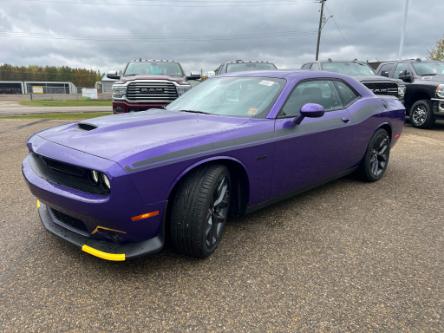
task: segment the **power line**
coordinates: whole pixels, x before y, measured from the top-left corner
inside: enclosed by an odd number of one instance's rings
[[[341,35],[341,36],[346,44],[352,44],[348,38],[345,35],[343,31],[339,25],[335,17],[333,12],[331,11],[330,6],[329,8],[326,4],[326,8],[327,10],[330,14],[330,19],[331,17],[336,28]]]
[[[191,0],[182,0],[179,2],[171,0],[143,0],[132,2],[113,2],[91,1],[75,1],[67,0],[69,1],[57,0],[59,1],[51,0],[15,0],[18,1],[33,3],[50,3],[62,5],[73,5],[96,6],[120,6],[129,7],[133,6],[154,7],[163,7],[167,6],[171,7],[198,8],[202,8],[234,6],[267,6],[286,5],[290,6],[301,5],[293,0],[248,0],[250,1],[242,0],[243,1],[228,0],[224,1],[220,0],[203,1]]]
[[[196,37],[191,34],[179,36],[175,35],[171,36],[167,35],[152,37],[153,33],[152,32],[144,34],[142,33],[138,33],[118,34],[116,38],[82,35],[84,36],[76,36],[60,35],[40,33],[35,33],[19,31],[15,32],[11,31],[0,31],[0,37],[6,38],[13,37],[25,38],[44,39],[71,40],[106,42],[113,42],[118,41],[122,42],[127,41],[139,41],[162,42],[198,42],[243,40],[269,38],[296,38],[302,35],[311,35],[316,32],[304,31],[292,31],[270,32],[243,34],[219,35]]]

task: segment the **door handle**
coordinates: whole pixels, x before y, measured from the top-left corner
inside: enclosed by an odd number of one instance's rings
[[[350,119],[346,117],[342,117],[341,119],[344,123],[348,123],[350,120]]]

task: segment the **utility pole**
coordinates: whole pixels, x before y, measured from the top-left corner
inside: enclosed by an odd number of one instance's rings
[[[398,59],[400,59],[402,58],[404,45],[406,28],[408,15],[409,5],[410,0],[405,0],[404,9],[404,19],[401,31],[400,43],[399,48],[398,55]]]
[[[324,17],[324,8],[325,2],[328,0],[319,0],[319,1],[321,4],[320,16],[319,23],[317,40],[316,53],[316,59],[314,60],[318,61],[319,57],[319,53],[320,45],[321,34]]]

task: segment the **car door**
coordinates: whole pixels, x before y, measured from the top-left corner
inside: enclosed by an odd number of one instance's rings
[[[392,73],[395,66],[395,63],[384,63],[386,64],[382,64],[380,68],[378,69],[377,74],[382,76],[389,77],[393,77],[393,75]]]
[[[350,114],[335,84],[335,80],[325,79],[316,79],[314,80],[305,80],[297,84],[288,97],[275,122],[275,129],[277,140],[275,144],[275,152],[273,186],[273,195],[278,196],[300,191],[339,176],[353,166],[355,155],[351,152],[353,144],[352,135],[353,130],[349,126]],[[294,125],[293,120],[300,114],[300,110],[305,103],[316,103],[324,106],[326,112],[321,118],[306,118],[298,125]],[[353,92],[356,98],[358,98],[357,92]]]
[[[410,64],[401,62],[402,63],[398,63],[395,69],[393,76],[396,79],[403,79],[402,75],[405,73],[409,73],[413,80],[413,72],[411,67]],[[410,80],[409,82],[406,83],[410,83]]]

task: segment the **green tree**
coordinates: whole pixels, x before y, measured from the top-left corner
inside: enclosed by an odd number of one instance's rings
[[[433,60],[444,61],[444,37],[438,41],[433,49],[429,53],[430,58]]]
[[[50,66],[45,66],[45,67],[33,65],[27,66],[15,66],[7,64],[0,65],[0,80],[23,81],[64,81],[73,82],[78,87],[94,87],[95,83],[100,80],[101,77],[100,72],[81,68],[72,68],[65,66],[60,67]]]

